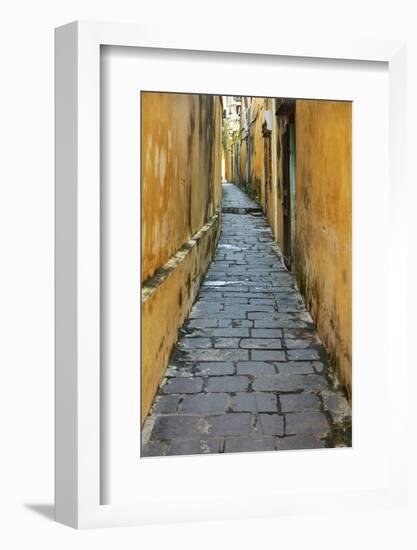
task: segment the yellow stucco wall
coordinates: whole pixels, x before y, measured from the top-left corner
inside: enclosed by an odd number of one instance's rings
[[[170,260],[174,264],[171,272],[164,278],[162,283],[153,288],[149,285],[142,293],[142,348],[141,379],[142,395],[141,404],[142,422],[144,421],[151,405],[158,386],[169,360],[173,348],[177,340],[178,329],[183,325],[196,298],[200,285],[209,266],[220,235],[220,216],[215,215],[209,223],[205,225],[196,239],[189,243],[189,247],[177,254],[177,258]],[[165,264],[168,270],[170,265]]]
[[[221,199],[220,177],[221,171],[221,145],[220,141],[221,123],[221,100],[219,96],[188,94],[179,94],[144,92],[142,98],[142,281],[146,281],[161,266],[212,216]]]
[[[242,139],[240,143],[240,158],[239,179],[239,184],[242,185],[246,184],[246,161],[247,153],[246,140]]]
[[[271,228],[275,238],[277,233],[277,216],[278,212],[277,205],[277,187],[278,183],[277,160],[277,145],[276,141],[277,137],[277,131],[275,118],[275,101],[271,98],[264,99],[264,107],[263,116],[266,110],[271,114],[272,125],[269,129],[269,137],[263,137],[264,167],[264,192],[262,196],[262,206]],[[266,164],[269,164],[270,175],[267,182],[266,173]],[[262,123],[260,131],[262,137]],[[264,117],[261,122],[263,123]]]
[[[352,108],[350,102],[296,100],[296,255],[295,270],[300,288],[306,299],[308,308],[317,325],[318,331],[330,356],[337,366],[343,381],[350,393],[352,380],[351,367],[351,307],[352,291],[351,284],[352,178]]]
[[[283,134],[285,130],[285,121],[280,117],[274,116],[274,127],[271,138],[272,140],[272,148],[275,165],[274,172],[273,194],[274,210],[273,212],[268,212],[268,219],[270,223],[276,240],[282,251],[283,250],[284,244],[283,210],[283,138]],[[276,109],[277,103],[274,106],[274,114]]]
[[[251,183],[252,195],[261,205],[263,208],[264,202],[264,147],[262,131],[264,104],[264,98],[253,98],[250,124],[249,128],[251,144],[250,150],[251,158]]]
[[[232,181],[231,156],[230,150],[224,148],[223,152],[224,156],[225,168],[225,177],[226,181],[230,182]]]
[[[220,231],[220,220],[218,213],[221,200],[221,127],[222,105],[220,96],[147,92],[142,94],[141,162],[142,182],[142,316],[141,321],[142,341],[141,368],[142,420],[144,421],[177,339],[177,331],[185,320],[197,294],[199,286],[215,250]]]

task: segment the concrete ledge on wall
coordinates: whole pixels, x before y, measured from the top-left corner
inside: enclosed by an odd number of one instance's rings
[[[213,217],[188,241],[149,279],[142,286],[142,297],[141,334],[142,347],[141,360],[141,401],[142,423],[145,419],[169,361],[170,356],[178,336],[178,330],[183,324],[188,316],[206,272],[210,264],[217,245],[220,234],[220,212],[218,209]]]

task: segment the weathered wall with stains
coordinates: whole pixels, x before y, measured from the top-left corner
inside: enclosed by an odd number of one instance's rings
[[[142,262],[141,266],[142,288],[142,418],[145,418],[177,338],[177,331],[187,316],[216,246],[220,228],[220,221],[217,213],[221,199],[221,127],[222,105],[220,96],[147,92],[142,94],[141,155],[142,187]]]
[[[246,183],[246,173],[247,151],[247,143],[246,139],[242,139],[240,142],[240,162],[238,180],[239,185],[244,186]]]
[[[277,127],[275,113],[275,101],[271,98],[265,98],[264,103],[263,116],[261,122],[261,135],[263,140],[262,147],[263,145],[264,161],[264,192],[262,195],[262,206],[275,238],[277,238],[277,224],[279,212],[278,202],[278,175],[277,142]],[[265,117],[265,113],[269,113],[269,124],[266,123]]]
[[[141,373],[142,395],[141,405],[142,421],[144,421],[151,405],[156,391],[170,358],[171,352],[177,340],[178,329],[183,325],[196,298],[200,285],[209,266],[220,235],[220,215],[215,215],[194,237],[191,241],[188,241],[164,267],[163,272],[159,271],[142,289],[142,360]]]
[[[232,166],[231,151],[228,149],[223,149],[224,162],[225,170],[225,180],[231,182],[232,180]]]
[[[296,250],[295,269],[300,288],[306,300],[307,306],[317,325],[318,331],[348,390],[351,390],[351,246],[352,216],[351,193],[352,167],[352,110],[350,102],[296,100]]]
[[[274,126],[271,138],[271,144],[273,160],[275,163],[273,170],[274,176],[272,193],[273,195],[274,211],[268,212],[268,218],[272,228],[274,236],[281,250],[283,250],[284,244],[284,234],[283,219],[284,215],[283,206],[283,135],[285,131],[287,122],[285,118],[274,116],[279,103],[279,99],[273,101]]]
[[[221,190],[218,176],[221,169],[220,146],[221,100],[219,96],[184,94],[156,93],[142,93],[142,281],[146,281],[161,266],[213,215],[220,202]]]
[[[264,204],[264,147],[262,131],[264,104],[264,98],[252,98],[251,107],[251,113],[249,125],[251,166],[250,181],[251,196],[263,206]]]

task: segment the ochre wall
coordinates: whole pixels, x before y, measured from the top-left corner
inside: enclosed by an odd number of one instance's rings
[[[197,231],[209,220],[220,203],[221,195],[220,179],[221,175],[221,145],[220,141],[221,123],[221,100],[220,96],[184,94],[156,93],[144,92],[142,96],[142,281],[146,281],[160,267]]]
[[[232,180],[232,167],[231,154],[230,150],[226,149],[224,150],[225,168],[225,177],[226,181],[231,182]]]
[[[262,195],[262,206],[275,238],[277,238],[277,225],[278,213],[277,198],[278,174],[277,151],[277,129],[275,113],[275,101],[271,98],[264,99],[264,110],[262,114],[260,133],[262,137],[262,126],[265,118],[264,112],[268,111],[271,115],[272,124],[269,129],[270,133],[269,137],[263,137],[263,143],[258,143],[263,147],[264,157],[264,167],[263,167],[265,187],[267,197],[264,192]],[[266,162],[269,162],[270,177],[267,183],[266,176],[265,170]],[[270,147],[269,157],[269,161],[267,161],[267,147]]]
[[[247,182],[246,181],[246,163],[247,153],[246,140],[242,139],[240,143],[240,157],[239,178],[239,184],[244,186]]]
[[[273,189],[275,208],[275,212],[271,213],[270,214],[269,220],[273,229],[273,233],[280,248],[282,251],[284,247],[283,204],[283,134],[285,133],[286,125],[286,118],[282,117],[276,117],[275,114],[276,109],[279,103],[279,100],[275,100],[274,105],[274,129],[272,135],[272,149],[275,160],[275,166],[274,175],[275,177]]]
[[[166,265],[166,272],[162,276],[162,282],[153,288],[150,284],[145,287],[142,293],[142,364],[141,375],[142,391],[141,410],[143,423],[153,401],[154,396],[169,360],[173,348],[177,340],[178,329],[183,325],[196,298],[200,285],[209,266],[220,235],[220,215],[215,215],[210,222],[203,227],[200,233]]]
[[[250,137],[251,172],[250,176],[251,182],[252,197],[256,200],[263,206],[264,202],[264,147],[262,131],[264,104],[264,98],[253,98],[251,105],[251,117],[249,129]]]
[[[306,300],[308,309],[317,325],[318,331],[349,392],[351,391],[351,247],[352,215],[351,194],[352,172],[352,110],[350,102],[296,100],[296,250],[295,269],[300,288]]]
[[[220,96],[146,92],[142,94],[141,164],[142,178],[142,346],[141,366],[142,420],[144,421],[177,339],[177,332],[187,316],[198,291],[199,286],[215,250],[220,231],[220,219],[218,213],[221,200],[221,127],[222,105]]]

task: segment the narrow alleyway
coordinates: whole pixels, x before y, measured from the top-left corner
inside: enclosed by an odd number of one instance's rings
[[[180,337],[142,432],[142,456],[317,448],[350,445],[350,408],[342,393],[335,386],[335,378],[328,364],[325,350],[318,337],[311,318],[298,291],[294,276],[284,268],[270,230],[257,205],[233,184],[223,184],[222,233],[215,256],[187,321],[180,331]]]

